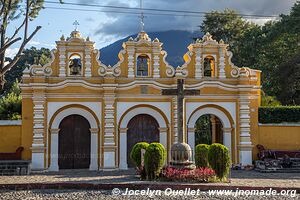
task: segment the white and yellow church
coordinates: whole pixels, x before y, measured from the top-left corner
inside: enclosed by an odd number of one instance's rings
[[[258,141],[258,109],[260,102],[260,71],[244,67],[240,68],[231,63],[232,53],[227,50],[228,45],[222,41],[215,41],[209,33],[188,46],[188,50],[184,57],[184,64],[175,68],[166,62],[167,52],[163,50],[163,43],[156,38],[151,40],[145,31],[140,32],[136,38],[130,38],[125,42],[119,53],[119,60],[114,66],[107,66],[101,62],[101,52],[94,47],[94,42],[82,36],[79,31],[74,30],[68,38],[62,37],[56,43],[56,49],[52,50],[52,61],[44,66],[34,65],[24,71],[21,84],[22,96],[22,122],[20,126],[20,140],[18,145],[24,147],[22,159],[32,160],[32,170],[40,170],[57,171],[63,169],[81,169],[85,168],[90,170],[113,169],[127,169],[132,166],[129,157],[130,150],[134,144],[141,141],[152,142],[159,142],[164,145],[168,152],[173,144],[178,140],[177,125],[177,96],[167,95],[162,95],[162,90],[176,88],[178,78],[184,79],[186,89],[200,90],[200,95],[185,95],[183,117],[185,141],[194,149],[196,144],[195,133],[195,124],[202,115],[210,115],[213,123],[212,142],[220,142],[229,148],[233,164],[251,165],[255,155],[254,146]]]

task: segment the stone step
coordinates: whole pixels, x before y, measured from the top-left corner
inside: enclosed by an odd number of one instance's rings
[[[254,170],[261,172],[278,173],[300,173],[300,167],[294,167],[290,168],[282,168],[266,169],[257,169],[257,168]]]
[[[30,161],[18,160],[1,160],[0,163],[0,175],[4,176],[7,175],[26,175],[30,173]]]

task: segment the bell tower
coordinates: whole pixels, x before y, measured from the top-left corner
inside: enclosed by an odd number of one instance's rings
[[[74,31],[71,32],[70,36],[66,38],[62,35],[59,41],[56,42],[58,51],[59,66],[58,73],[58,77],[91,77],[92,75],[91,65],[92,65],[91,59],[94,48],[94,42],[89,41],[89,37],[83,38],[78,30],[78,26],[79,24],[77,20],[73,24],[75,27]]]

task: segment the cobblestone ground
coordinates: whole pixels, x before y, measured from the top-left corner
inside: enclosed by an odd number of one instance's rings
[[[31,190],[29,191],[0,191],[0,199],[10,200],[16,200],[20,199],[24,200],[33,199],[37,200],[42,199],[74,199],[72,200],[79,199],[83,199],[87,200],[91,199],[108,200],[123,200],[128,199],[132,200],[136,199],[141,200],[155,199],[162,200],[188,200],[193,199],[191,200],[202,199],[226,199],[230,200],[237,199],[245,199],[252,200],[269,199],[281,200],[288,199],[298,199],[300,198],[299,194],[293,197],[281,196],[256,196],[258,195],[250,196],[240,196],[236,197],[232,196],[222,196],[210,195],[207,193],[200,193],[200,195],[188,196],[174,196],[158,195],[150,197],[149,195],[147,196],[136,195],[134,196],[116,195],[112,195],[112,191],[91,191],[69,190]]]
[[[102,171],[92,172],[84,170],[72,170],[62,171],[54,173],[50,173],[50,172],[34,174],[26,176],[0,176],[0,184],[28,183],[44,183],[65,182],[88,183],[140,183],[139,179],[135,175],[135,170],[117,171]],[[300,188],[300,173],[262,173],[254,171],[237,171],[235,170],[231,172],[231,179],[230,183],[209,183],[215,185],[223,185],[246,186],[251,186],[274,187],[295,187]],[[171,182],[171,184],[179,184],[177,183]]]

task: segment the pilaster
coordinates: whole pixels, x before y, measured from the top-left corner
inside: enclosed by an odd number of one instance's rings
[[[85,70],[85,77],[91,77],[91,49],[87,47],[85,50],[85,66],[84,64]]]
[[[221,129],[223,130],[223,145],[227,147],[229,151],[229,153],[231,160],[233,160],[232,155],[232,147],[231,149],[232,145],[231,140],[232,130],[234,129],[230,128],[225,128]]]
[[[133,78],[135,77],[134,64],[134,49],[133,47],[129,47],[127,48],[128,56],[128,78]]]
[[[153,78],[160,78],[159,62],[159,53],[154,53],[153,62]]]
[[[98,170],[98,137],[99,129],[97,128],[92,128],[90,129],[91,135],[91,147],[90,164],[89,169],[92,170]]]
[[[219,78],[226,78],[225,71],[225,50],[222,46],[220,49],[219,47]]]
[[[65,77],[66,75],[66,47],[59,47],[59,77]]]
[[[241,96],[239,100],[239,118],[240,132],[239,136],[240,162],[243,165],[252,164],[252,146],[250,135],[250,109],[249,105],[250,103],[250,99],[246,96]]]
[[[193,153],[195,149],[195,132],[196,128],[188,128],[187,131],[188,136],[187,134],[188,142],[188,143],[192,150]]]
[[[125,170],[128,169],[127,158],[127,132],[128,128],[121,128],[119,129],[120,137],[120,143],[121,141],[119,148],[120,148],[119,153],[120,151],[120,160],[119,169]]]
[[[45,141],[45,106],[45,96],[44,91],[40,91],[38,92],[34,92],[32,97],[33,103],[33,138],[31,150],[32,150],[32,169],[35,170],[44,170],[44,154],[45,144],[44,139]]]
[[[116,86],[104,86],[104,92],[103,96],[104,104],[104,134],[103,141],[104,159],[103,168],[116,168],[116,141],[115,126],[116,128],[115,119],[115,90]]]
[[[51,145],[50,162],[50,166],[48,170],[51,171],[59,171],[58,160],[58,147],[59,143],[58,138],[59,130],[61,129],[50,129],[51,139]]]
[[[196,49],[195,60],[195,78],[197,79],[201,79],[203,77],[202,66],[201,50],[202,49],[198,48]]]

